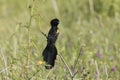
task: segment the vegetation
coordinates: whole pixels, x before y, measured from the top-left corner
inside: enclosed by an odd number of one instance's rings
[[[119,80],[120,78],[120,64],[119,66],[120,60],[120,35],[119,37],[120,31],[120,11],[119,7],[120,3],[120,0],[0,0],[0,80],[72,80]],[[49,70],[44,69],[45,63],[41,60],[43,60],[42,53],[46,45],[46,39],[41,33],[41,31],[47,34],[50,28],[50,20],[54,18],[60,19],[59,32],[60,33],[57,41],[56,46],[58,50],[59,55],[57,57],[55,65],[53,69]]]

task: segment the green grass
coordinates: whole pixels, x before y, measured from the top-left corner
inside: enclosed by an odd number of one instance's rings
[[[119,7],[120,1],[116,0],[113,3],[112,0],[106,1],[102,1],[101,3],[93,2],[93,6],[89,3],[96,0],[38,0],[29,0],[31,1],[23,0],[11,0],[7,1],[5,0],[1,0],[0,3],[0,80],[38,80],[70,80],[71,76],[69,73],[68,69],[65,64],[62,60],[64,59],[72,73],[77,72],[75,76],[74,75],[74,80],[119,80],[120,78],[119,73],[120,75],[120,65],[119,67],[120,59],[120,35],[119,37],[120,31],[120,17],[119,13],[120,13]],[[46,45],[46,40],[44,36],[40,32],[40,30],[47,34],[50,28],[50,23],[49,25],[50,20],[57,17],[60,20],[59,31],[60,34],[56,43],[56,46],[60,55],[62,55],[63,59],[58,55],[54,69],[50,70],[46,70],[44,67],[44,63],[40,65],[37,64],[38,61],[42,61],[42,52]],[[81,46],[82,48],[82,53],[79,58],[77,64],[74,70],[73,66],[79,54]],[[115,6],[109,11],[109,7],[111,9],[111,4]],[[33,17],[30,22],[31,15]]]

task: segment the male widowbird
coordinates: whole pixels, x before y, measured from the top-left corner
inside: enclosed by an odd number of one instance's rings
[[[45,68],[48,69],[52,69],[54,66],[57,54],[57,49],[55,45],[57,39],[59,34],[57,31],[58,29],[59,20],[56,18],[50,21],[51,27],[51,29],[49,31],[47,37],[46,35],[47,40],[47,44],[42,54],[43,58],[43,59],[46,63],[46,64]]]

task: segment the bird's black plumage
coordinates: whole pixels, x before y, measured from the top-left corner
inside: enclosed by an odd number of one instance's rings
[[[43,52],[42,55],[43,55],[43,59],[46,63],[48,65],[45,66],[47,70],[48,69],[52,69],[50,68],[54,67],[55,61],[57,54],[57,49],[55,45],[55,43],[58,37],[59,33],[57,33],[59,21],[58,19],[53,19],[52,21],[51,19],[50,25],[51,23],[51,28],[48,33],[47,39],[47,43],[46,47]]]

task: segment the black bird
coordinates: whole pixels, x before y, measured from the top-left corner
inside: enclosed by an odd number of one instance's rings
[[[55,45],[57,39],[59,34],[57,31],[58,29],[59,20],[56,18],[52,20],[51,19],[50,25],[51,23],[51,30],[50,28],[47,38],[46,36],[47,40],[47,44],[46,47],[43,52],[42,54],[43,58],[43,59],[46,63],[46,64],[45,68],[48,69],[50,69],[54,67],[55,61],[57,54],[57,49]]]

